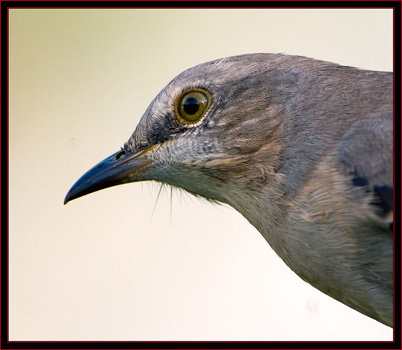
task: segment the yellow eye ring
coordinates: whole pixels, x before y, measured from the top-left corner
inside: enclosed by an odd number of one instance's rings
[[[210,104],[210,94],[206,91],[202,89],[193,89],[183,93],[177,100],[175,104],[175,112],[176,116],[180,123],[185,124],[193,124],[199,121],[206,112]]]

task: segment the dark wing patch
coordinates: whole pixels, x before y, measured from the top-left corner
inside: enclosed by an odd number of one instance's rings
[[[368,186],[369,185],[367,179],[363,177],[361,177],[356,171],[352,174],[349,175],[353,175],[352,181],[354,186],[359,187],[365,187],[367,192],[369,191],[366,186]]]
[[[379,210],[378,215],[383,217],[387,215],[388,213],[393,211],[393,188],[388,186],[373,186],[374,190],[374,199],[371,203],[376,206]]]
[[[361,187],[367,194],[371,193],[373,198],[371,202],[374,213],[380,217],[385,219],[391,215],[393,210],[393,123],[392,116],[385,116],[380,114],[370,116],[365,120],[354,123],[350,129],[345,134],[338,151],[338,161],[347,176],[352,176],[351,184],[356,187]]]

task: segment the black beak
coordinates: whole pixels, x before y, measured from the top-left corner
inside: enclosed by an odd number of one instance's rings
[[[144,168],[148,167],[153,161],[145,154],[154,147],[152,147],[144,152],[136,153],[131,153],[124,150],[119,151],[113,154],[99,163],[87,172],[71,187],[64,200],[64,204],[66,204],[72,200],[99,190],[118,185],[131,182],[144,180],[142,176]]]

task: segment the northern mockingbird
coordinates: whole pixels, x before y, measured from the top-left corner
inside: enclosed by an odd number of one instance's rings
[[[66,196],[64,203],[95,191],[129,182],[153,180],[182,188],[195,195],[231,205],[255,226],[285,263],[304,280],[323,292],[356,310],[389,326],[393,323],[393,73],[369,71],[303,57],[278,54],[247,54],[204,63],[185,71],[172,80],[152,101],[134,132],[123,148],[93,167],[75,183]]]

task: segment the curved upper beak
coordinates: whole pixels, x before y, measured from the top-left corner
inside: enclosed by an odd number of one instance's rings
[[[130,153],[124,150],[119,151],[113,154],[96,165],[82,176],[71,188],[64,199],[64,204],[66,204],[72,200],[99,190],[118,185],[144,179],[141,176],[144,169],[150,165],[153,161],[145,154],[153,148],[152,146],[151,148],[143,152],[135,153]]]

